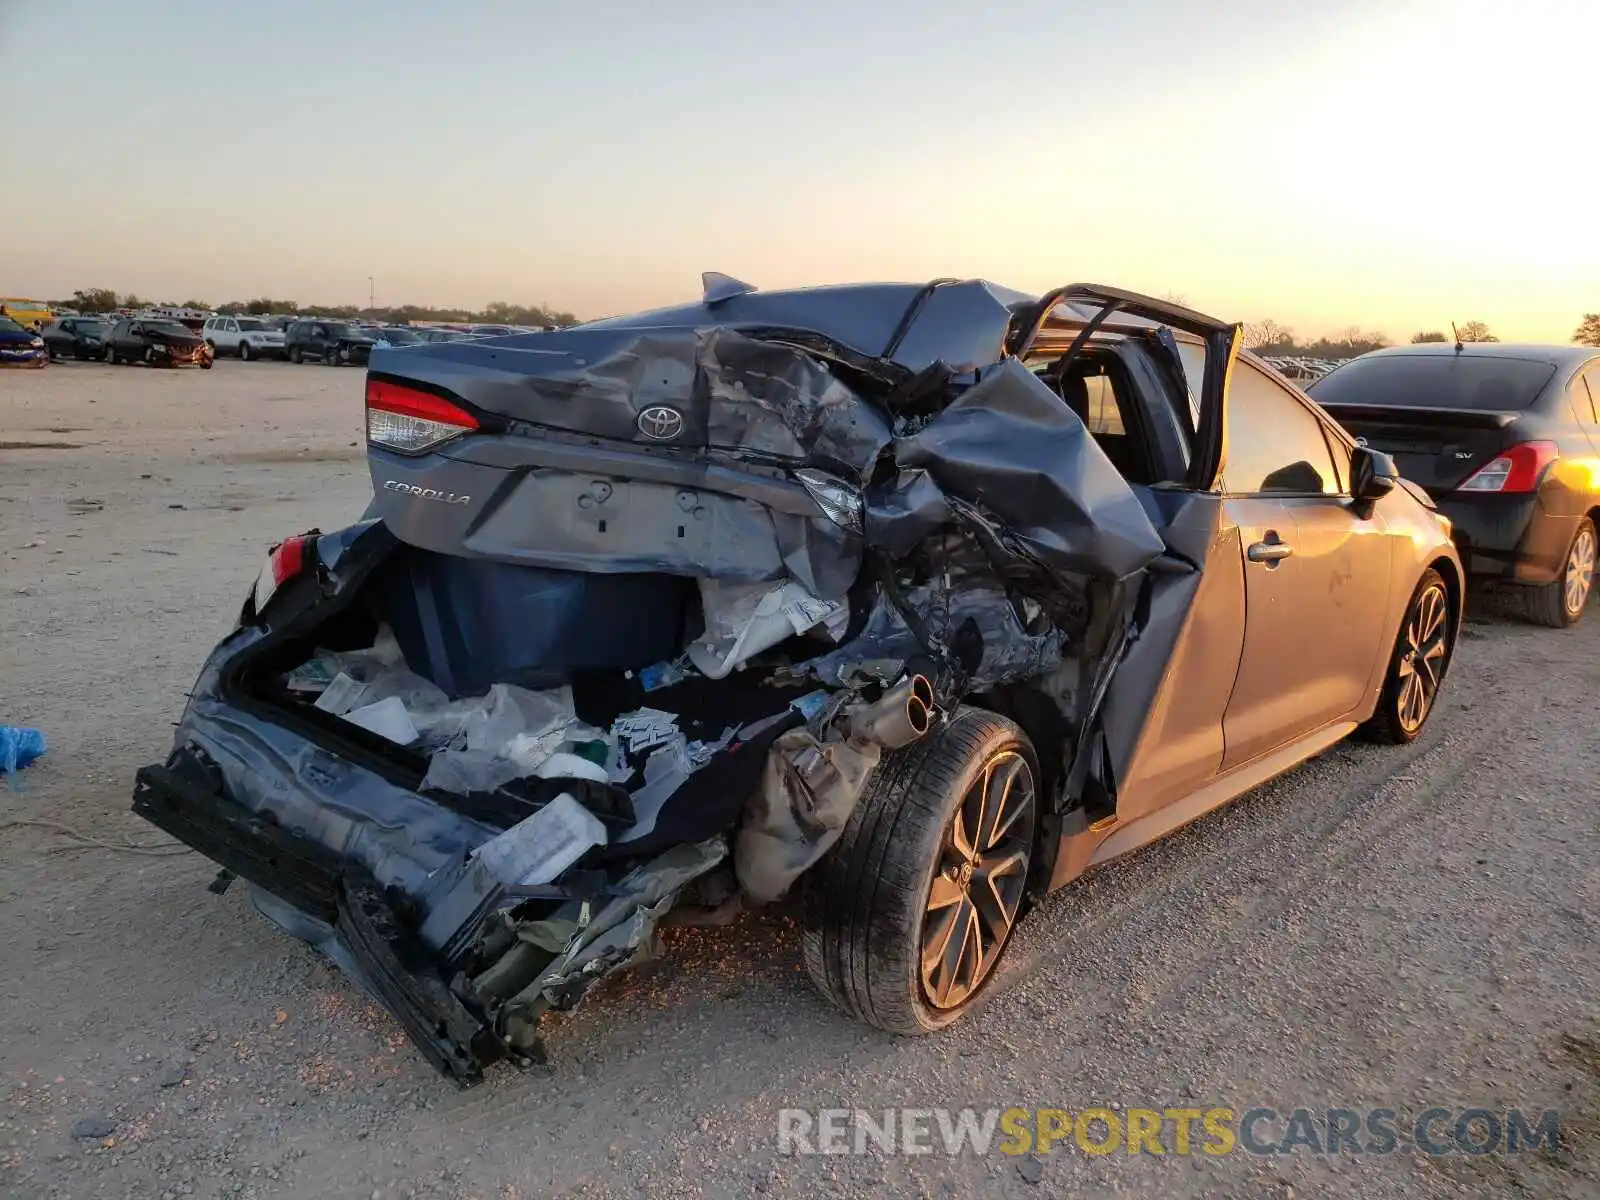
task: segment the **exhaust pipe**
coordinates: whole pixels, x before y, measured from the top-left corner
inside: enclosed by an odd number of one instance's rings
[[[876,744],[890,750],[898,750],[923,737],[931,728],[935,699],[931,682],[921,674],[907,677],[884,694],[880,699],[857,710],[850,719],[850,735],[852,739]]]

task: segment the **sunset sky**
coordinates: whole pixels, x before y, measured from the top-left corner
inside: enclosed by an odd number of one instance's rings
[[[0,294],[55,298],[94,285],[165,299],[280,297],[307,303],[366,303],[370,274],[380,303],[542,302],[593,317],[697,295],[700,270],[719,269],[768,288],[834,281],[980,275],[1029,291],[1081,279],[1170,294],[1229,319],[1277,318],[1306,338],[1356,324],[1397,337],[1475,317],[1506,338],[1566,341],[1584,312],[1600,310],[1600,3],[1460,0],[1193,3],[1127,0],[1112,4],[882,0],[436,3],[0,0],[0,98],[9,138],[0,191]]]

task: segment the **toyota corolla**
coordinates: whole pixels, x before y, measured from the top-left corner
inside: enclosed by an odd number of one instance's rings
[[[168,757],[138,773],[134,809],[219,863],[218,891],[241,876],[264,914],[329,953],[393,1011],[431,1062],[466,1083],[496,1059],[537,1056],[541,1013],[575,1005],[592,982],[646,952],[664,921],[714,920],[797,894],[808,973],[838,1007],[880,1028],[914,1035],[948,1026],[990,986],[1018,920],[1038,897],[1254,788],[1353,733],[1389,743],[1416,739],[1438,702],[1462,617],[1462,569],[1445,520],[1422,492],[1239,346],[1238,326],[1123,290],[1078,284],[1035,297],[977,280],[765,292],[710,274],[698,303],[549,332],[373,351],[365,389],[373,505],[348,529],[290,537],[272,548],[231,632],[203,666]]]

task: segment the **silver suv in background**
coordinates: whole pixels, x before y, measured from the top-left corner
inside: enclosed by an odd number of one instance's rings
[[[205,320],[201,334],[217,355],[234,354],[243,360],[266,357],[285,357],[285,334],[263,318],[243,316],[217,316]]]

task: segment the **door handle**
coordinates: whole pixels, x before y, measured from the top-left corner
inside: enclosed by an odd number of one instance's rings
[[[1274,565],[1293,554],[1292,546],[1277,539],[1275,535],[1268,534],[1270,539],[1252,544],[1247,550],[1247,558],[1252,562]]]

